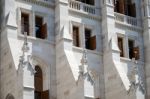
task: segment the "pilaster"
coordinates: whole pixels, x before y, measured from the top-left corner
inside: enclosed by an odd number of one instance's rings
[[[149,73],[150,69],[150,16],[149,11],[150,11],[149,7],[150,9],[149,2],[148,0],[145,0],[142,7],[144,8],[142,9],[146,11],[142,11],[145,12],[145,15],[143,15],[143,25],[144,29],[143,33],[144,41],[144,45],[145,51],[144,49],[145,54],[144,52],[145,58],[145,72],[146,86],[146,99],[149,99],[150,97],[150,71]]]
[[[102,24],[103,32],[102,30],[103,38],[103,47],[104,45],[103,49],[104,55],[103,59],[104,65],[104,70],[105,88],[105,99],[119,99],[121,97],[123,99],[135,99],[131,96],[133,96],[133,93],[132,95],[128,95],[127,93],[130,87],[130,82],[122,67],[121,67],[122,65],[120,61],[120,53],[117,42],[117,35],[116,31],[115,22],[114,9],[113,0],[107,0],[103,2],[102,8],[103,14],[102,20]]]

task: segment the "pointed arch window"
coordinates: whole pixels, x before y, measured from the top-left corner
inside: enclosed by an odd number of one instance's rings
[[[35,66],[35,70],[36,72],[34,76],[34,82],[35,90],[34,95],[35,99],[49,99],[49,90],[43,91],[43,75],[42,70],[39,66]]]
[[[41,97],[43,96],[41,94],[43,90],[43,82],[42,71],[40,67],[38,66],[36,66],[35,69],[36,72],[34,78],[34,80],[35,84],[34,82],[35,90],[35,99],[43,99]]]

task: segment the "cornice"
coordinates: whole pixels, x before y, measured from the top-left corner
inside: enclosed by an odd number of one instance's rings
[[[101,16],[96,15],[87,13],[86,12],[82,12],[71,8],[69,8],[69,13],[71,14],[75,14],[75,15],[83,17],[88,18],[92,20],[96,20],[101,21]]]
[[[43,6],[49,8],[54,8],[55,7],[55,3],[51,1],[47,1],[35,0],[15,0],[17,1],[31,3],[37,5]]]
[[[136,31],[142,33],[142,28],[138,26],[128,25],[130,24],[125,24],[121,22],[117,21],[115,21],[116,27],[120,28],[124,29],[122,28],[127,29],[132,31]]]

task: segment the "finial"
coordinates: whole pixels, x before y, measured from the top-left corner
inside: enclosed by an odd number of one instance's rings
[[[87,50],[83,49],[83,55],[81,61],[82,66],[83,65],[87,64],[87,56],[86,51]]]
[[[23,52],[27,52],[29,49],[27,39],[27,32],[24,32],[24,43],[22,49]]]

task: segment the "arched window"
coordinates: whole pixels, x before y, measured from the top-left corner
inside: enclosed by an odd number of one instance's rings
[[[35,70],[36,72],[34,76],[34,82],[35,90],[34,95],[35,99],[49,99],[49,90],[43,91],[43,75],[42,70],[39,66],[35,66]]]
[[[35,94],[35,99],[42,99],[41,96],[42,98],[43,84],[43,77],[41,68],[38,66],[36,66],[35,69],[36,72],[34,78]]]
[[[12,94],[8,94],[6,97],[6,99],[15,99],[13,95]]]

